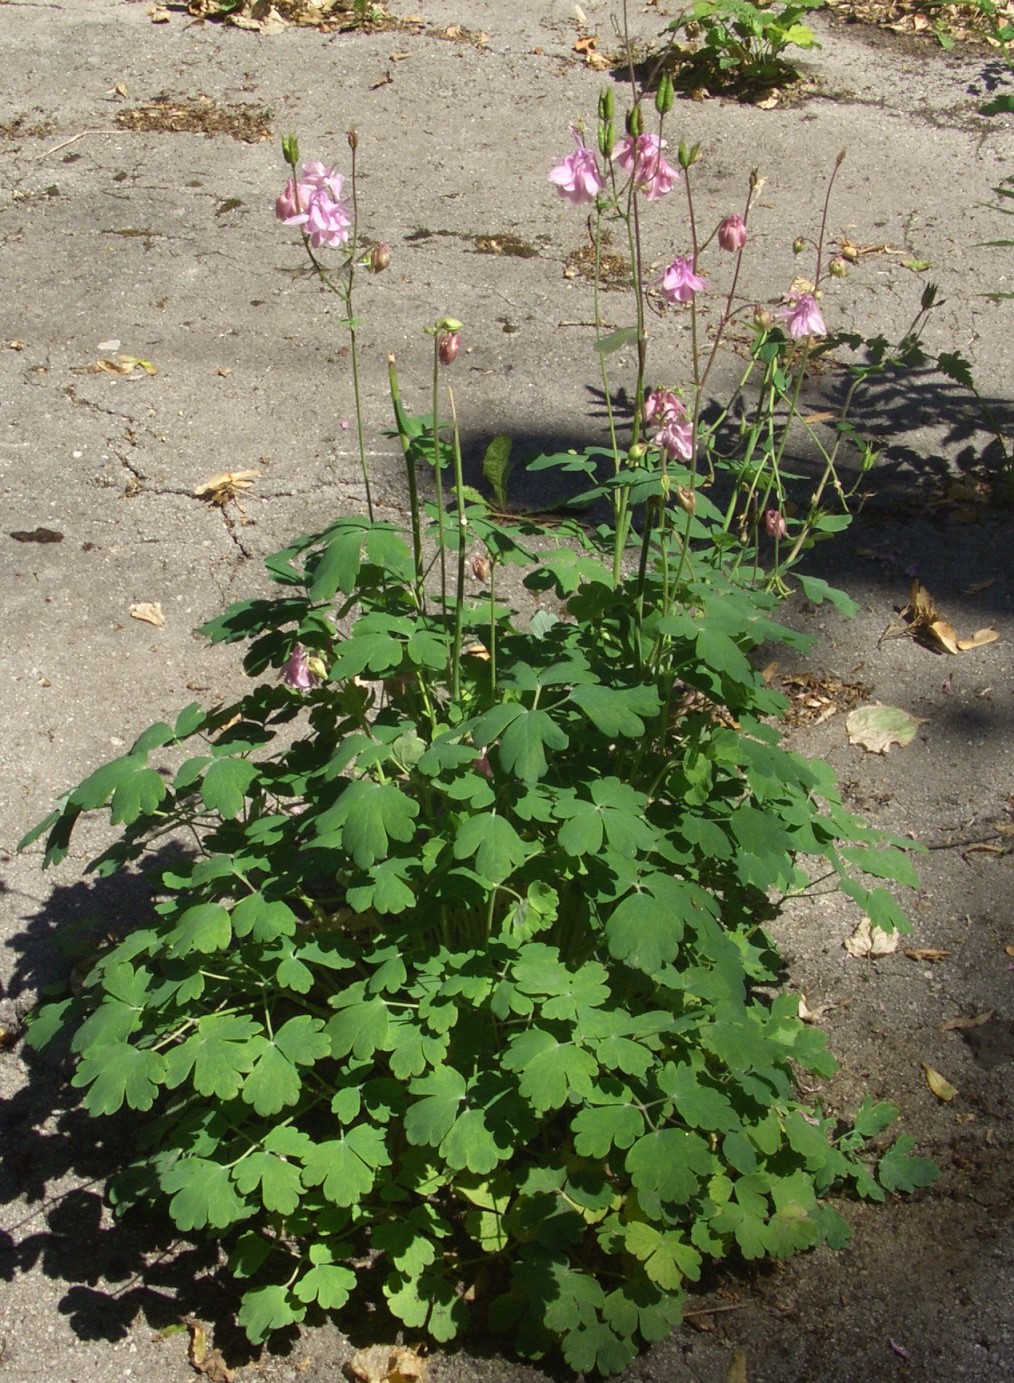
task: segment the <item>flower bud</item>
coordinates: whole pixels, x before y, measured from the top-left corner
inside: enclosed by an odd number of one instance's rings
[[[473,556],[471,560],[471,568],[473,576],[481,582],[486,583],[490,580],[492,569],[492,565],[488,556],[480,553]]]
[[[295,132],[291,132],[281,138],[281,144],[284,161],[294,169],[299,161],[299,153],[298,140]]]
[[[672,108],[674,101],[674,90],[671,78],[667,73],[663,73],[656,91],[655,104],[657,112],[661,115],[667,114]]]
[[[680,508],[689,515],[693,515],[696,510],[696,495],[693,489],[683,485],[676,485],[676,501]]]
[[[460,349],[460,334],[455,331],[443,331],[437,337],[437,348],[438,358],[441,365],[448,366],[456,359]]]
[[[758,305],[754,310],[753,317],[754,325],[760,329],[765,330],[770,330],[774,324],[774,318],[772,313],[766,309]]]
[[[348,146],[353,153],[358,149],[359,139],[358,134],[355,128],[351,128],[348,132],[347,137]]]
[[[379,273],[388,268],[391,262],[391,253],[390,246],[385,242],[381,241],[374,246],[369,259],[369,267],[372,273]]]
[[[689,169],[700,157],[700,144],[698,143],[688,147],[685,143],[681,141],[678,153],[678,159],[680,166],[683,170]]]
[[[795,238],[792,248],[795,255],[803,253],[807,249],[808,243],[807,239],[802,236]]]
[[[841,256],[835,256],[829,261],[828,270],[831,276],[839,278],[846,278],[848,265],[846,259]]]
[[[731,214],[724,219],[718,229],[717,237],[720,248],[726,251],[737,252],[742,249],[747,237],[746,226],[742,218],[737,214]]]
[[[787,537],[787,528],[784,516],[778,509],[771,508],[765,511],[764,517],[765,529],[770,537],[776,540]]]
[[[647,445],[643,443],[637,443],[630,447],[627,454],[628,461],[635,467],[640,465],[648,451]]]

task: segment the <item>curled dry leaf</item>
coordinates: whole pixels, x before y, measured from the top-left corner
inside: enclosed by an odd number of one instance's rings
[[[205,500],[214,505],[223,506],[230,501],[237,499],[240,492],[247,490],[258,477],[259,473],[255,470],[243,470],[236,472],[226,472],[215,475],[195,488],[194,495]]]
[[[943,1102],[949,1102],[957,1096],[958,1090],[946,1080],[944,1076],[934,1068],[924,1062],[922,1064],[928,1086],[934,1095]]]
[[[951,956],[951,951],[932,948],[906,948],[904,952],[905,956],[912,960],[935,962]]]
[[[983,1013],[968,1017],[956,1017],[948,1020],[941,1024],[939,1030],[943,1032],[964,1030],[979,1027],[987,1023],[993,1018],[995,1010],[988,1010]]]
[[[205,1329],[202,1325],[195,1321],[187,1321],[187,1327],[189,1334],[188,1359],[195,1372],[201,1374],[212,1383],[232,1383],[236,1376],[237,1371],[227,1366],[219,1350],[209,1346]]]
[[[859,745],[869,752],[886,754],[894,743],[902,746],[909,744],[924,721],[898,708],[883,705],[878,702],[854,709],[846,718],[846,729],[850,743]]]
[[[428,1376],[428,1363],[413,1350],[403,1346],[376,1345],[355,1352],[343,1369],[349,1378],[365,1383],[424,1383]]]
[[[835,1007],[834,1003],[819,1004],[812,1008],[809,1005],[805,995],[800,995],[798,1005],[798,1018],[805,1023],[818,1023],[825,1014]]]
[[[140,602],[131,605],[129,611],[131,617],[137,620],[149,623],[156,627],[161,628],[165,626],[166,621],[159,602]]]
[[[952,624],[941,614],[928,590],[915,578],[910,588],[909,602],[900,613],[906,623],[902,626],[891,626],[881,638],[907,633],[935,651],[953,654],[992,643],[999,638],[999,633],[993,628],[983,628],[964,638],[959,637]],[[987,582],[979,584],[978,589],[985,589]]]
[[[855,930],[842,944],[849,954],[857,958],[873,958],[893,953],[899,948],[899,934],[895,932],[888,932],[873,926],[868,917],[864,917]]]

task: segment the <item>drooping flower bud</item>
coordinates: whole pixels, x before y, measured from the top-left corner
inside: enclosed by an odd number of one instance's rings
[[[388,268],[391,262],[391,250],[387,242],[380,241],[374,246],[369,259],[369,267],[372,273],[379,273]]]
[[[839,278],[846,278],[848,265],[846,259],[841,256],[835,256],[829,261],[828,270],[831,276]]]
[[[694,490],[681,484],[675,487],[676,501],[680,508],[689,515],[693,515],[696,511],[696,495]]]
[[[359,142],[358,131],[354,128],[350,128],[347,135],[347,140],[349,148],[353,153],[357,150]]]
[[[770,537],[776,540],[787,537],[787,528],[784,516],[778,509],[771,508],[765,511],[764,520],[766,531]]]
[[[774,324],[774,315],[767,309],[759,305],[754,308],[753,319],[754,325],[760,329],[765,330],[770,330]]]
[[[807,249],[808,243],[807,239],[802,236],[795,238],[792,248],[795,255],[803,253]]]
[[[489,557],[484,554],[480,553],[473,556],[471,560],[471,568],[473,576],[478,580],[484,583],[488,582],[491,576],[492,566]]]
[[[746,226],[742,218],[737,214],[731,214],[724,219],[718,229],[717,237],[720,248],[726,251],[735,252],[741,250],[746,241],[747,233]]]
[[[458,331],[443,331],[438,335],[437,342],[438,359],[442,365],[447,366],[453,363],[459,353],[461,341]]]

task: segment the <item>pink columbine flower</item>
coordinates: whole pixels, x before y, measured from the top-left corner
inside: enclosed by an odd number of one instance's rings
[[[720,248],[730,252],[737,252],[744,246],[747,236],[746,224],[738,214],[731,214],[724,219],[718,229],[717,237]]]
[[[685,421],[688,415],[685,406],[674,392],[667,390],[655,390],[647,396],[644,407],[644,417],[646,425],[658,424],[665,426],[672,422]]]
[[[667,267],[661,278],[661,289],[669,305],[680,303],[689,303],[696,292],[706,289],[708,283],[694,272],[694,261],[687,257],[676,257]]]
[[[293,647],[289,658],[281,674],[281,680],[292,689],[304,691],[312,690],[317,684],[319,679],[310,669],[308,656],[304,647],[297,642]]]
[[[690,422],[673,421],[669,422],[653,436],[653,442],[661,451],[667,460],[674,462],[677,458],[688,461],[693,458],[693,431]]]
[[[662,150],[667,147],[667,141],[652,133],[644,133],[635,137],[628,135],[619,141],[613,154],[616,163],[625,173],[633,175],[634,183],[638,190],[643,193],[648,201],[654,201],[670,192],[680,175],[662,156]]]
[[[340,200],[344,183],[343,175],[319,162],[304,163],[298,179],[289,179],[276,203],[275,215],[283,224],[301,226],[314,248],[336,247],[348,241],[352,223],[350,214]]]
[[[790,336],[795,340],[808,336],[823,336],[827,335],[825,323],[814,295],[810,292],[792,293],[789,299],[789,306],[774,315],[787,320],[787,329]]]
[[[784,517],[778,509],[771,508],[765,511],[764,521],[767,534],[773,539],[781,539],[787,537],[787,525]]]
[[[604,190],[605,184],[599,169],[594,152],[587,148],[576,126],[571,126],[571,132],[575,140],[576,147],[573,153],[565,157],[553,167],[548,176],[549,181],[554,184],[559,195],[575,204],[594,202],[598,194]]]

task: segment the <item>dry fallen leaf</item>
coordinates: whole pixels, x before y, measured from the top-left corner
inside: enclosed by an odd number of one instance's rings
[[[941,1101],[948,1102],[954,1099],[959,1091],[952,1085],[936,1070],[925,1062],[922,1063],[928,1085],[933,1094]]]
[[[131,605],[129,611],[132,618],[151,624],[159,628],[164,627],[166,622],[159,602],[139,602]]]
[[[818,1023],[826,1013],[836,1006],[832,1004],[820,1004],[811,1009],[805,995],[800,995],[798,1005],[798,1018],[805,1023]]]
[[[213,476],[194,489],[194,495],[218,506],[223,506],[231,500],[236,500],[240,492],[247,490],[258,477],[260,473],[254,469],[221,473]]]
[[[212,1383],[233,1383],[237,1371],[227,1366],[219,1350],[209,1347],[205,1328],[196,1321],[187,1321],[187,1327],[190,1337],[188,1349],[188,1359],[195,1372],[203,1375]]]
[[[873,926],[868,917],[864,917],[855,930],[843,943],[844,947],[849,954],[857,958],[873,958],[893,953],[899,948],[899,934],[895,932],[888,932]]]
[[[744,1349],[738,1347],[734,1352],[733,1358],[727,1373],[725,1383],[748,1383],[747,1366],[747,1357]]]
[[[872,703],[851,711],[846,719],[846,728],[849,742],[861,746],[869,752],[886,754],[894,743],[903,746],[909,744],[917,733],[918,727],[923,721],[898,708],[886,706],[879,703]]]
[[[916,961],[929,961],[934,962],[945,958],[951,955],[951,951],[932,948],[906,948],[904,952],[905,956]]]
[[[347,1376],[365,1383],[424,1383],[428,1376],[428,1363],[411,1349],[401,1346],[376,1345],[356,1352],[344,1367]]]
[[[957,1017],[946,1021],[941,1025],[939,1030],[943,1032],[976,1028],[985,1024],[993,1018],[995,1011],[991,1009],[971,1017]]]
[[[994,642],[999,638],[999,632],[991,628],[980,629],[967,638],[960,638],[952,625],[939,611],[932,596],[916,578],[910,586],[909,603],[901,610],[901,617],[906,623],[901,626],[891,626],[883,635],[881,640],[907,633],[935,651],[943,651],[954,654]]]

